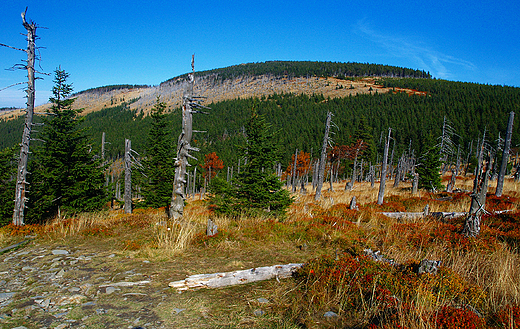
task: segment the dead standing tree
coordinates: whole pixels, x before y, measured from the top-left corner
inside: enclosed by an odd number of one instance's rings
[[[473,188],[470,210],[466,218],[462,234],[467,237],[477,237],[480,231],[481,216],[485,209],[486,197],[490,175],[492,168],[492,162],[493,156],[488,153],[485,170],[482,170],[483,158],[485,150],[485,141],[486,131],[484,134],[480,148]]]
[[[377,204],[380,205],[383,205],[385,187],[387,171],[388,163],[387,165],[388,157],[388,153],[389,145],[391,137],[391,128],[389,128],[388,131],[388,136],[386,140],[383,157],[382,167],[381,174],[380,185]]]
[[[194,54],[191,62],[192,72],[188,74],[188,86],[183,96],[182,115],[182,130],[178,140],[177,151],[177,157],[175,163],[176,168],[175,173],[173,191],[169,215],[169,217],[176,220],[182,218],[183,214],[185,198],[185,187],[187,182],[186,177],[188,162],[188,158],[197,159],[188,152],[193,151],[199,151],[199,149],[190,145],[193,133],[192,124],[192,113],[205,113],[199,109],[210,109],[199,104],[201,97],[193,96],[194,82]]]
[[[326,127],[322,146],[321,155],[319,163],[319,166],[317,174],[317,181],[315,197],[316,201],[320,199],[321,195],[321,190],[323,186],[324,177],[326,161],[327,151],[327,147],[329,144],[329,135],[332,116],[332,112],[328,112],[326,122]]]
[[[502,157],[502,161],[498,178],[496,190],[495,194],[497,197],[501,197],[503,192],[503,187],[507,166],[508,161],[512,135],[514,116],[515,113],[512,110],[509,117],[506,135],[504,148]]]
[[[26,64],[19,64],[14,67],[19,68],[26,69],[28,78],[26,91],[27,97],[27,106],[23,133],[17,171],[17,180],[15,192],[15,204],[13,214],[13,225],[24,225],[24,214],[25,204],[27,200],[27,168],[29,152],[29,146],[31,138],[31,133],[33,122],[35,95],[35,64],[35,45],[37,25],[33,22],[27,22],[26,17],[27,7],[21,15],[24,28],[27,30],[27,49],[21,49],[9,46],[4,44],[0,44],[2,46],[17,50],[24,51],[27,55],[27,59]],[[23,83],[17,83],[16,85]]]
[[[132,214],[132,167],[137,167],[145,177],[147,176],[143,172],[143,166],[139,159],[135,157],[132,153],[135,153],[138,157],[139,155],[137,152],[131,148],[131,140],[125,139],[124,169],[125,173],[124,180],[124,208],[126,214]]]

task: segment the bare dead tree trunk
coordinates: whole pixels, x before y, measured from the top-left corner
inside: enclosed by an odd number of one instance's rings
[[[504,180],[506,172],[511,142],[512,133],[514,117],[515,112],[511,111],[509,117],[506,135],[504,148],[502,157],[502,161],[498,178],[496,190],[495,194],[497,197],[501,197],[503,192],[503,188]]]
[[[375,184],[375,168],[374,166],[370,164],[369,171],[370,178],[371,188],[373,188]]]
[[[26,10],[22,15],[23,26],[27,31],[27,39],[28,43],[27,50],[23,50],[27,53],[27,62],[26,66],[28,77],[27,87],[26,91],[27,97],[27,105],[24,128],[22,138],[20,154],[17,171],[17,180],[15,192],[15,202],[13,214],[13,225],[24,226],[24,211],[27,198],[26,194],[27,190],[26,186],[27,170],[30,140],[34,110],[35,96],[35,71],[34,67],[35,61],[35,49],[36,29],[37,27],[35,23],[28,23],[25,18],[27,7]]]
[[[419,175],[416,173],[414,173],[412,184],[412,194],[415,195],[416,195],[418,191],[418,187]]]
[[[317,181],[315,199],[316,201],[320,199],[321,195],[321,190],[323,186],[324,177],[326,160],[326,154],[327,148],[329,141],[329,134],[331,122],[332,114],[331,112],[328,112],[326,121],[326,125],[324,137],[322,146],[320,162],[319,163],[319,168],[317,174]]]
[[[295,193],[296,191],[296,185],[297,187],[296,180],[297,159],[298,153],[298,149],[296,149],[293,165],[292,172],[292,192]]]
[[[391,137],[391,128],[389,128],[388,131],[388,136],[386,140],[383,157],[382,167],[381,174],[380,185],[377,204],[381,205],[383,204],[385,187],[387,170],[387,165],[389,146],[390,141]]]
[[[124,159],[125,177],[124,200],[124,208],[126,214],[132,214],[132,188],[131,175],[132,171],[131,164],[131,140],[125,138],[125,155]]]
[[[353,170],[351,180],[350,182],[346,184],[344,189],[345,191],[349,190],[349,191],[353,189],[354,184],[356,180],[357,174],[356,175],[357,163],[358,155],[360,150],[361,144],[360,144],[356,150],[355,158],[354,159]]]
[[[492,163],[492,157],[489,156],[485,171],[483,175],[479,175],[475,177],[473,194],[470,206],[470,210],[467,218],[466,218],[462,234],[467,237],[477,237],[480,231],[481,217],[483,212],[485,212],[485,208],[488,185],[493,164]]]
[[[197,159],[188,152],[193,151],[199,151],[199,149],[190,145],[193,133],[192,124],[192,113],[205,113],[198,109],[206,108],[199,104],[199,97],[193,96],[194,82],[194,54],[191,62],[192,72],[188,74],[188,87],[183,97],[182,114],[182,130],[178,140],[177,151],[177,157],[175,163],[176,168],[175,172],[174,185],[169,215],[172,218],[176,220],[180,219],[183,215],[185,197],[186,171],[188,164],[188,158]]]
[[[480,148],[477,165],[473,188],[472,198],[470,206],[470,210],[465,222],[462,234],[467,237],[477,237],[480,231],[480,225],[481,215],[484,210],[488,183],[491,166],[492,157],[490,155],[487,162],[487,167],[483,173],[482,169],[485,139],[486,131],[484,134]]]

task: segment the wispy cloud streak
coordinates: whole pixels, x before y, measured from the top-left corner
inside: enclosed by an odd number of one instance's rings
[[[408,37],[403,36],[386,34],[375,30],[369,24],[364,21],[359,21],[355,27],[355,32],[384,48],[394,57],[404,58],[415,64],[420,68],[430,72],[435,77],[445,79],[452,79],[452,74],[447,66],[454,65],[472,71],[477,68],[472,62],[446,54],[434,49],[423,42],[414,40]]]

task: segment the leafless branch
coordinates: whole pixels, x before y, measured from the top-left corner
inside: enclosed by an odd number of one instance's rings
[[[1,89],[0,90],[1,91],[2,91],[9,88],[14,86],[23,84],[27,84],[27,82],[19,82],[14,84],[13,84],[9,86],[5,87]]]
[[[0,47],[1,46],[9,48],[16,50],[17,50],[21,51],[26,52],[26,50],[14,47],[4,44],[0,43]]]

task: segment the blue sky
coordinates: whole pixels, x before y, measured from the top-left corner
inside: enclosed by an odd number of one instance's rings
[[[155,85],[189,71],[191,54],[195,53],[195,69],[199,71],[250,62],[262,62],[270,60],[298,60],[375,63],[401,66],[428,71],[436,78],[520,87],[520,1],[514,1],[355,1],[233,1],[152,1],[122,1],[2,0],[0,16],[0,43],[24,49],[26,44],[20,13],[28,6],[27,17],[41,26],[38,30],[41,60],[39,70],[52,74],[59,65],[70,74],[69,82],[73,83],[75,91],[111,84],[142,84]],[[26,79],[25,71],[7,71],[10,67],[25,58],[25,53],[0,46],[0,89]],[[0,107],[15,106],[23,107],[25,102],[21,85],[0,91]],[[47,103],[53,83],[52,75],[36,82],[36,105]]]

